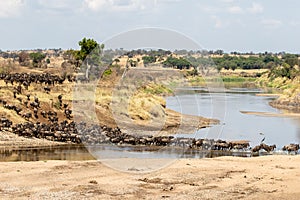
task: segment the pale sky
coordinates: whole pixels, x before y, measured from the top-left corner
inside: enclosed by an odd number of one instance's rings
[[[45,48],[61,48],[65,49],[78,48],[78,41],[85,37],[93,38],[100,43],[120,33],[136,29],[153,27],[176,31],[197,42],[202,48],[210,50],[222,49],[227,52],[235,51],[246,52],[260,52],[269,51],[276,52],[283,51],[295,53],[300,53],[300,1],[295,0],[201,0],[0,0],[0,25],[1,29],[0,50],[7,50]]]

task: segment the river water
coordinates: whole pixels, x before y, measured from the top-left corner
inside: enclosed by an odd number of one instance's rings
[[[205,138],[231,140],[249,140],[251,145],[254,146],[260,143],[264,139],[265,144],[276,144],[278,148],[291,143],[300,143],[300,117],[274,117],[254,115],[244,114],[240,111],[264,112],[277,113],[281,113],[284,111],[273,108],[268,103],[275,98],[274,97],[262,96],[256,96],[257,93],[261,93],[262,91],[258,89],[236,88],[227,89],[221,92],[209,92],[203,88],[193,88],[193,93],[178,95],[174,97],[167,97],[167,107],[182,113],[196,115],[220,120],[220,124],[205,129],[201,129],[191,136],[183,134],[177,136],[186,137]]]

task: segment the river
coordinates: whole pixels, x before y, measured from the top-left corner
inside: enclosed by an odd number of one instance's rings
[[[195,131],[195,134],[177,134],[176,137],[206,138],[211,139],[236,140],[249,140],[252,147],[260,143],[263,138],[266,144],[277,144],[277,151],[287,144],[300,142],[300,117],[274,117],[244,114],[240,111],[249,111],[275,113],[282,113],[283,111],[270,107],[269,102],[275,97],[261,96],[256,96],[257,93],[262,93],[263,91],[259,89],[235,88],[226,89],[223,91],[208,91],[207,89],[198,87],[199,88],[181,88],[176,96],[166,97],[167,107],[185,114],[196,115],[220,120],[220,124]],[[99,159],[140,158],[169,158],[173,159],[180,158],[195,158],[225,156],[251,156],[250,152],[232,152],[200,151],[193,149],[183,149],[172,147],[140,147],[136,146],[132,147],[111,145],[95,146],[86,147],[82,145],[68,145],[66,146],[40,148],[27,148],[16,150],[5,149],[0,151],[1,156],[0,161],[26,161],[49,160],[86,160],[95,159],[93,156]]]
[[[262,93],[263,91],[259,89],[236,88],[226,89],[222,92],[209,92],[204,88],[193,88],[193,93],[179,95],[167,98],[167,107],[182,113],[196,115],[220,120],[220,124],[205,129],[201,129],[194,134],[196,135],[188,135],[182,134],[177,136],[187,137],[204,138],[231,140],[249,140],[251,145],[254,146],[260,143],[263,138],[266,144],[276,144],[278,148],[291,143],[299,143],[300,139],[300,117],[274,117],[244,114],[240,111],[248,111],[274,113],[282,113],[283,111],[270,106],[269,103],[275,97],[261,96],[256,96],[257,93]]]

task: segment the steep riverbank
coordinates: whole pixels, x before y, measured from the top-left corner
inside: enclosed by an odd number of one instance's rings
[[[59,74],[41,73],[23,73],[1,74],[0,87],[0,108],[1,114],[0,131],[3,130],[3,137],[0,137],[2,147],[12,147],[15,141],[16,146],[43,146],[63,144],[67,142],[79,142],[79,138],[75,129],[76,123],[74,120],[75,115],[80,121],[81,113],[76,113],[73,109],[72,101],[77,101],[81,98],[89,98],[83,94],[79,96],[74,96],[74,88],[84,85],[85,90],[89,90],[94,86],[90,83],[86,83],[79,81],[74,83],[74,77],[64,77]],[[149,82],[144,83],[145,76],[149,70],[129,70],[128,76],[133,75],[133,82],[127,84],[119,90],[122,94],[116,97],[113,95],[121,78],[122,73],[118,72],[119,68],[112,68],[110,76],[103,77],[92,92],[95,97],[95,110],[97,119],[96,122],[102,126],[113,128],[119,127],[128,134],[137,135],[149,134],[166,135],[178,133],[192,133],[196,130],[207,127],[218,122],[218,120],[204,118],[199,116],[184,115],[166,108],[166,104],[163,95],[168,92],[172,92],[167,88],[154,82],[159,76],[161,81],[165,76],[170,76],[169,81],[179,76],[177,70],[153,70],[145,78],[151,78]],[[137,88],[136,93],[130,93],[132,88]],[[176,71],[176,77],[171,76]],[[118,101],[119,105],[111,103]],[[141,83],[140,88],[136,82]],[[41,138],[32,140],[28,138]],[[14,137],[9,133],[15,133]],[[138,72],[133,74],[130,72]]]
[[[294,68],[295,73],[294,77],[280,76],[279,76],[273,71],[272,70],[264,74],[259,78],[255,81],[259,87],[263,87],[272,88],[280,92],[280,96],[275,100],[271,102],[270,101],[270,105],[274,107],[279,109],[283,109],[296,112],[300,112],[300,79],[299,70],[298,68]]]

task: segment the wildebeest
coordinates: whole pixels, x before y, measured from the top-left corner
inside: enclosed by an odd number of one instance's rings
[[[43,110],[42,112],[41,110],[41,114],[45,119],[47,116],[47,112]]]
[[[258,146],[255,146],[252,150],[253,153],[258,152],[261,150],[261,145],[256,145]]]
[[[255,146],[252,150],[253,153],[258,152],[262,149],[269,153],[270,152],[275,150],[276,149],[276,145],[275,144],[273,145],[268,145],[264,143],[260,143],[262,144]]]
[[[30,105],[32,108],[38,108],[39,107],[39,103],[35,102],[31,102]]]
[[[28,101],[26,100],[24,101],[23,102],[26,108],[28,107]]]
[[[48,93],[51,91],[50,87],[46,87],[48,86],[44,87],[45,92]]]
[[[18,115],[19,115],[22,110],[22,108],[16,107],[15,110]]]
[[[17,93],[14,89],[13,93],[13,97],[16,98],[17,98],[16,95]]]
[[[261,144],[261,148],[268,152],[269,154],[270,151],[274,151],[275,148],[276,150],[276,145],[270,145],[270,146],[263,143]]]
[[[17,99],[21,104],[22,102],[22,98],[21,97],[17,97]]]
[[[21,116],[24,118],[27,120],[28,120],[32,117],[32,113],[28,112],[26,113],[25,113]]]
[[[62,101],[62,95],[60,95],[62,94],[58,95],[58,97],[57,97],[59,101]]]
[[[72,110],[67,108],[67,109],[64,110],[65,115],[67,119],[71,119],[72,118],[71,113],[72,115]]]
[[[1,117],[0,120],[0,130],[2,130],[2,128],[8,128],[12,125],[12,121],[11,121],[8,119],[4,117]]]
[[[284,151],[288,151],[290,154],[290,152],[294,152],[297,153],[299,149],[299,144],[288,144],[290,145],[286,145],[281,149]]]
[[[223,140],[217,140],[213,145],[212,149],[215,150],[228,150],[230,148],[230,144]]]
[[[7,74],[1,73],[0,75],[0,79],[4,80],[6,84],[6,85],[10,82],[13,86],[15,81],[17,83],[21,86],[22,85],[24,86],[26,90],[28,90],[28,86],[32,83],[38,83],[43,84],[54,85],[55,83],[60,84],[64,83],[65,77],[66,76],[62,77],[58,76],[47,73],[38,74],[26,73],[15,73]]]
[[[249,141],[242,140],[240,141],[230,141],[229,143],[230,149],[240,149],[244,150],[249,148],[250,146]]]

